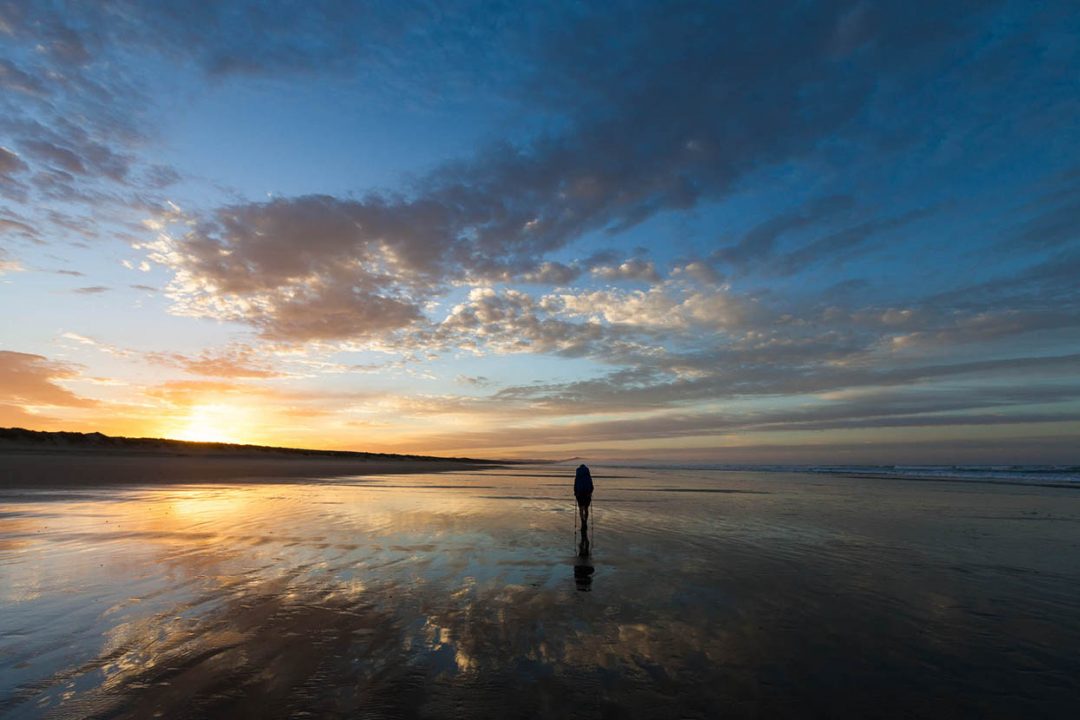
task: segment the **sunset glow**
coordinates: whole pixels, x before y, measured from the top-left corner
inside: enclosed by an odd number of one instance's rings
[[[186,422],[175,431],[167,431],[164,436],[179,440],[196,441],[241,443],[248,442],[245,433],[253,419],[251,412],[236,407],[219,404],[191,406]]]
[[[189,14],[152,3],[16,3],[0,11],[4,69],[0,77],[0,303],[5,308],[0,349],[0,426],[326,448],[416,453],[731,462],[1072,462],[1080,426],[1080,196],[1077,192],[1077,13],[1065,3],[988,2],[955,7],[843,2],[743,7],[720,3],[483,7],[443,12],[388,4],[268,11],[214,4]]]
[[[1080,4],[1075,0],[545,0],[541,2],[338,0],[0,0],[0,714],[7,718],[727,718],[1054,718],[1075,716],[1080,690],[1080,129]]]

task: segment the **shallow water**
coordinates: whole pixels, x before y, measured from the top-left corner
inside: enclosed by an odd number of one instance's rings
[[[353,717],[607,717],[832,716],[1071,717],[1080,700],[1080,490],[748,472],[670,471],[597,467],[590,559],[579,559],[571,492],[572,469],[543,466],[454,474],[372,477],[312,482],[6,492],[0,499],[0,717]]]

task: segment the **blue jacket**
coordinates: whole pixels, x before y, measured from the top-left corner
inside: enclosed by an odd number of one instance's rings
[[[593,484],[590,471],[586,465],[583,464],[577,467],[574,485],[574,491],[575,495],[580,495],[591,494],[593,491]]]

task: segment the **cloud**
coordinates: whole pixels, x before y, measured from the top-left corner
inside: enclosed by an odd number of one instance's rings
[[[548,261],[542,263],[534,269],[529,270],[519,275],[517,279],[522,283],[548,285],[567,285],[582,275],[582,269],[576,265],[567,265],[562,263]]]
[[[10,178],[11,176],[25,172],[29,169],[28,165],[15,153],[7,148],[0,146],[0,178]]]
[[[1019,357],[940,364],[917,364],[883,367],[867,362],[843,362],[859,355],[834,349],[828,342],[817,345],[794,344],[789,353],[777,352],[777,348],[708,348],[698,353],[654,353],[637,355],[625,349],[612,359],[633,363],[627,368],[615,370],[596,378],[568,382],[536,383],[503,388],[490,399],[494,403],[511,403],[537,413],[556,415],[567,413],[597,414],[688,407],[704,403],[911,386],[931,386],[950,380],[978,381],[969,392],[974,396],[986,392],[995,395],[980,384],[993,379],[995,383],[1039,373],[1039,378],[1068,377],[1080,360],[1077,354],[1040,357]],[[1032,389],[1028,397],[1035,401],[1043,390]]]
[[[1002,221],[1012,264],[986,265],[977,282],[926,297],[926,282],[883,282],[880,276],[845,261],[873,251],[881,267],[948,274],[912,254],[946,237],[915,223],[937,211],[922,204],[962,169],[991,179],[974,190],[1034,174],[1018,164],[1005,173],[970,162],[983,157],[984,126],[993,125],[1010,142],[1038,124],[984,118],[999,109],[992,101],[1035,106],[1031,120],[1072,108],[1059,92],[1026,104],[1016,83],[1047,89],[1046,53],[1066,51],[1039,33],[1050,17],[1009,3],[930,4],[766,3],[747,8],[694,0],[677,4],[624,3],[446,8],[318,2],[268,11],[253,4],[8,3],[0,11],[11,49],[0,63],[0,124],[12,148],[0,150],[0,182],[14,209],[5,208],[0,231],[24,241],[121,238],[138,245],[172,277],[163,290],[175,313],[233,322],[256,346],[155,354],[156,363],[206,378],[271,378],[290,363],[265,358],[267,347],[393,353],[385,364],[362,358],[307,359],[311,372],[412,371],[438,353],[538,353],[589,360],[596,377],[504,387],[489,398],[419,398],[414,408],[536,414],[629,412],[662,414],[656,432],[680,437],[707,425],[752,431],[748,422],[701,405],[814,393],[1061,371],[1077,321],[1074,193],[1065,174],[1034,204],[1019,199]],[[394,104],[468,102],[489,90],[510,108],[515,134],[414,176],[399,188],[336,196],[307,194],[256,201],[238,196],[182,211],[164,202],[163,188],[201,198],[174,169],[153,161],[158,120],[173,100],[208,79],[226,90],[300,82],[324,93],[321,82]],[[891,415],[806,416],[792,431],[865,423],[996,422],[993,407],[954,409],[943,394],[915,420],[893,398]],[[980,93],[988,97],[969,118],[949,104]],[[155,215],[139,238],[128,224],[132,210]],[[1066,149],[1070,136],[1048,131],[1025,134],[1056,138],[1046,153]],[[958,241],[972,256],[998,238]],[[871,162],[887,169],[888,182],[872,182]],[[740,232],[718,240],[715,229],[736,222]],[[1008,338],[1032,338],[1031,346],[1004,346]],[[476,394],[480,376],[460,379]],[[934,150],[915,149],[922,132]]]
[[[776,254],[778,241],[785,235],[852,211],[855,201],[849,196],[828,196],[813,200],[797,210],[781,214],[759,224],[750,230],[736,244],[717,250],[713,257],[738,266],[764,261]]]
[[[857,209],[853,198],[844,194],[815,198],[797,209],[774,216],[751,229],[737,243],[715,250],[708,259],[709,265],[724,263],[743,273],[752,271],[768,275],[793,275],[821,261],[845,262],[868,250],[866,243],[874,237],[905,226],[932,214],[933,210],[922,208],[887,217],[875,217],[852,222],[865,212]]]
[[[459,383],[476,387],[485,387],[492,384],[492,380],[484,376],[477,375],[477,376],[458,375],[455,380]]]
[[[980,387],[866,388],[830,396],[804,396],[779,408],[768,403],[742,405],[730,411],[642,406],[618,419],[609,419],[603,411],[592,413],[570,410],[591,407],[588,394],[575,394],[567,407],[559,409],[543,405],[519,406],[520,397],[513,388],[496,394],[494,403],[475,403],[465,412],[490,413],[501,419],[492,430],[436,433],[426,439],[432,448],[497,447],[567,445],[586,445],[603,442],[629,442],[695,438],[702,442],[737,439],[743,445],[750,437],[792,433],[822,433],[826,439],[833,430],[866,431],[894,428],[959,428],[1053,424],[1065,428],[1080,422],[1075,400],[1080,399],[1080,385],[1072,382],[1032,388],[1026,384],[1002,384]],[[551,423],[549,412],[563,413],[564,422]],[[620,381],[632,387],[637,379],[626,375]]]
[[[712,261],[706,261],[700,260],[691,260],[682,265],[678,265],[673,268],[671,272],[672,277],[677,278],[681,276],[687,277],[698,282],[709,285],[716,285],[721,283],[723,279],[723,275],[716,270]]]
[[[672,285],[659,285],[646,291],[598,290],[548,296],[545,303],[548,308],[571,317],[584,317],[619,325],[677,331],[693,328],[717,330],[742,325],[752,316],[762,316],[763,310],[750,300],[720,289],[712,291],[684,291]]]
[[[149,187],[128,187],[132,167],[141,164],[138,153],[150,150],[149,138],[157,131],[146,121],[151,105],[143,91],[149,78],[143,65],[130,63],[125,41],[106,43],[106,36],[114,32],[122,39],[128,15],[125,8],[102,2],[91,7],[61,9],[38,3],[7,3],[0,7],[0,26],[6,28],[0,71],[0,127],[9,144],[4,153],[19,153],[17,164],[6,154],[0,155],[0,185],[6,198],[19,202],[45,242],[67,241],[65,217],[72,218],[85,229],[84,237],[107,225],[114,232],[134,205],[153,196]],[[17,180],[12,179],[13,164]]]
[[[147,398],[172,406],[187,409],[208,401],[223,402],[261,395],[268,395],[270,391],[247,384],[232,382],[224,380],[173,380],[144,388],[142,394]]]
[[[6,403],[21,406],[91,407],[96,403],[92,400],[78,396],[56,383],[77,377],[79,373],[77,366],[49,360],[43,356],[12,351],[0,350],[0,384]]]
[[[92,348],[103,353],[118,358],[129,359],[135,359],[139,356],[135,351],[97,340],[97,339],[73,332],[68,331],[61,333],[60,337],[65,340],[76,343],[83,346]]]
[[[166,239],[150,246],[150,259],[173,268],[177,275],[168,290],[183,314],[210,316],[247,322],[258,327],[266,338],[301,341],[356,338],[405,327],[420,318],[420,303],[430,283],[438,281],[436,269],[442,260],[439,240],[447,235],[449,209],[431,205],[423,208],[410,203],[373,201],[364,203],[317,196],[224,208],[214,218],[175,240]]]
[[[176,368],[195,375],[220,378],[268,378],[281,377],[285,375],[274,369],[271,355],[246,345],[233,345],[219,349],[207,349],[197,353],[142,351],[115,345],[73,332],[63,332],[61,338],[115,357]]]
[[[466,301],[453,307],[445,319],[433,331],[416,334],[408,341],[416,347],[452,348],[481,353],[548,353],[574,357],[590,354],[595,344],[609,339],[609,335],[596,323],[573,323],[549,316],[535,299],[523,292],[509,289],[499,292],[491,288],[473,288]]]
[[[19,272],[24,269],[20,262],[11,257],[9,253],[4,249],[0,247],[0,275],[3,275],[7,273]]]
[[[48,129],[36,124],[27,129],[32,135],[20,141],[19,145],[27,154],[52,168],[80,176],[92,175],[122,182],[126,180],[133,160],[130,155],[121,153],[94,139],[82,128],[74,127],[66,123],[57,123],[58,129]],[[64,137],[64,141],[42,139],[43,137],[54,138]]]
[[[421,317],[419,308],[411,301],[342,287],[333,287],[328,289],[301,293],[300,298],[291,298],[284,302],[277,300],[271,305],[262,325],[262,336],[268,339],[300,342],[357,338],[406,327]]]
[[[1062,331],[1080,327],[1080,299],[1075,291],[1074,277],[1080,270],[1080,252],[1065,250],[1021,269],[1014,266],[1006,275],[968,284],[921,298],[908,310],[903,322],[885,323],[897,331],[887,341],[901,348],[960,346],[1048,331]],[[866,322],[865,316],[853,316],[856,322]]]
[[[970,413],[891,417],[855,418],[848,420],[788,422],[782,420],[769,424],[756,424],[753,417],[716,416],[707,414],[683,416],[650,416],[645,418],[597,423],[579,422],[538,427],[520,424],[486,432],[445,433],[425,439],[432,449],[531,446],[587,446],[595,443],[697,439],[700,443],[712,440],[714,447],[722,447],[722,443],[738,437],[740,444],[746,444],[749,436],[791,432],[808,433],[836,430],[883,430],[893,428],[961,428],[1052,424],[1064,427],[1080,423],[1080,412],[1059,411],[1028,413]],[[804,442],[785,448],[813,446],[813,442]],[[759,455],[752,460],[758,462],[769,455]]]
[[[876,236],[905,226],[931,214],[932,210],[919,209],[891,217],[870,219],[824,235],[777,257],[767,270],[779,274],[793,275],[814,264],[826,260],[831,260],[838,264],[852,260],[856,255],[867,251],[866,242]]]
[[[593,267],[590,271],[593,276],[599,279],[608,281],[633,280],[648,282],[656,282],[661,280],[653,262],[635,258],[627,260],[617,266],[601,266]]]
[[[856,64],[835,49],[846,14],[836,7],[785,8],[786,21],[778,25],[770,12],[736,13],[722,5],[692,3],[683,8],[652,7],[581,14],[540,50],[537,81],[576,100],[563,132],[546,133],[517,144],[498,144],[420,177],[406,195],[370,195],[361,200],[311,196],[226,206],[174,239],[173,252],[157,256],[178,275],[172,292],[186,311],[249,322],[276,339],[348,339],[400,328],[417,319],[417,309],[447,282],[520,273],[528,282],[542,278],[546,256],[592,231],[618,232],[666,210],[682,210],[726,196],[740,179],[761,168],[805,155],[861,111],[883,72],[904,73],[929,62],[953,40],[943,28],[963,24],[964,11],[924,19],[890,8],[876,9]],[[745,241],[756,248],[767,246],[779,232],[849,206],[850,198],[820,199],[798,217],[786,218]],[[596,271],[602,277],[654,280],[657,274],[643,259]],[[351,307],[359,319],[317,323],[324,304],[331,312]],[[568,266],[548,265],[545,279],[569,279]],[[685,42],[690,28],[713,27],[700,42]],[[302,286],[313,288],[298,305],[291,301]],[[604,46],[604,63],[591,55]],[[214,61],[215,67],[232,68],[236,63]],[[586,80],[579,68],[596,68]]]
[[[459,59],[462,53],[459,17],[473,12],[470,2],[460,9],[417,6],[388,6],[372,7],[333,0],[316,0],[301,7],[282,6],[269,13],[256,5],[241,3],[203,5],[195,8],[183,4],[167,3],[130,7],[120,32],[137,35],[134,41],[197,64],[207,75],[219,77],[261,75],[269,76],[298,75],[314,72],[341,72],[360,66],[375,67],[385,71],[412,71],[423,76],[423,66],[413,66],[401,50],[412,45],[415,53],[426,58],[439,47],[447,60]],[[469,19],[484,23],[482,15]]]
[[[1047,193],[1029,208],[1030,217],[1024,221],[1019,229],[1007,238],[1006,243],[1010,245],[1018,245],[1028,248],[1052,248],[1062,246],[1080,238],[1080,191],[1076,188],[1080,180],[1080,169],[1074,169],[1060,178],[1061,187],[1054,191]]]
[[[32,96],[46,95],[44,84],[35,76],[22,70],[13,62],[5,58],[0,58],[0,87],[22,94]]]
[[[11,218],[0,217],[0,233],[11,233],[35,240],[39,235],[38,230],[29,224],[25,222]]]
[[[176,169],[165,165],[155,164],[145,170],[143,182],[149,186],[158,189],[169,187],[176,184],[181,180],[181,176]]]
[[[75,289],[71,291],[78,294],[91,295],[101,294],[111,290],[111,288],[104,286],[88,286]]]
[[[83,175],[87,173],[87,169],[79,155],[67,148],[60,147],[45,141],[30,140],[21,143],[22,148],[30,155],[70,173]]]
[[[198,354],[168,353],[151,352],[144,354],[145,360],[178,368],[196,375],[221,378],[267,378],[280,377],[284,374],[275,371],[265,357],[253,348],[244,346],[238,346],[219,350],[205,350]]]

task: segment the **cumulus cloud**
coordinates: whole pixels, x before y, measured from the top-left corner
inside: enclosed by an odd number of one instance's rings
[[[597,266],[590,269],[591,274],[598,279],[610,281],[627,280],[634,280],[648,282],[656,282],[660,280],[660,276],[653,262],[636,258],[625,261],[617,266]]]
[[[737,297],[725,290],[705,291],[683,291],[671,285],[652,286],[648,291],[599,290],[549,296],[544,300],[547,307],[572,317],[587,317],[617,325],[635,326],[679,331],[693,328],[715,330],[739,326],[753,315],[760,315],[762,311],[752,300]]]
[[[595,322],[575,323],[550,316],[538,301],[527,294],[516,290],[506,290],[501,293],[487,287],[472,289],[466,301],[453,307],[448,315],[433,332],[415,337],[412,341],[425,345],[439,347],[454,347],[475,352],[517,353],[524,352],[579,356],[589,354],[595,345],[610,336]]]
[[[1005,97],[1018,86],[994,81],[995,65],[1024,70],[1015,58],[1032,52],[1045,89],[1044,52],[1036,23],[1017,3],[1005,9],[1030,34],[1004,42],[997,3],[935,5],[765,2],[751,8],[693,1],[679,4],[622,3],[495,8],[468,3],[454,8],[317,2],[267,13],[251,3],[89,3],[60,8],[38,2],[0,5],[0,23],[16,50],[0,61],[0,122],[11,145],[0,150],[0,176],[6,199],[34,210],[23,215],[4,207],[0,231],[21,241],[118,236],[137,243],[172,276],[164,290],[177,314],[225,320],[289,348],[380,349],[410,360],[441,352],[542,353],[594,360],[597,378],[506,387],[489,399],[534,412],[627,409],[670,412],[656,432],[689,433],[705,428],[749,429],[723,413],[683,413],[693,403],[939,381],[981,373],[1061,372],[1063,342],[1030,349],[1028,359],[999,353],[981,364],[972,359],[987,342],[1077,328],[1074,174],[1056,179],[1061,188],[1014,213],[1008,243],[1045,256],[988,272],[979,282],[931,295],[874,277],[823,277],[822,268],[879,249],[889,264],[911,260],[918,221],[936,211],[913,202],[871,205],[858,183],[836,182],[836,168],[863,155],[885,165],[900,158],[916,127],[936,127],[938,105],[908,101],[907,91],[935,85],[938,101],[968,84]],[[191,75],[236,84],[256,74],[274,83],[318,72],[390,88],[393,101],[437,102],[458,87],[492,87],[521,101],[536,122],[519,134],[417,175],[399,191],[227,200],[181,213],[160,195],[184,179],[143,154],[154,142],[151,91]],[[248,348],[159,354],[154,361],[201,377],[267,379],[277,371]],[[150,242],[98,226],[108,205],[159,208],[146,230],[161,236]],[[780,202],[759,188],[787,178],[803,162],[819,177]],[[748,206],[746,227],[719,238],[712,222],[695,236],[693,216],[735,218]],[[124,59],[148,52],[176,75],[148,78]],[[847,415],[805,417],[803,430],[870,420],[848,407]],[[919,177],[947,170],[950,144],[935,138],[935,154]],[[988,408],[941,403],[940,411],[991,414]],[[388,367],[342,361],[334,372]],[[472,290],[446,312],[441,304],[467,286]],[[932,353],[945,345],[958,351],[947,363]],[[873,422],[912,423],[897,411]],[[74,291],[93,295],[109,288],[92,285]],[[1069,110],[1068,99],[1039,105]]]
[[[579,266],[547,261],[542,263],[534,269],[529,270],[523,273],[517,278],[520,282],[528,284],[555,285],[566,285],[574,281],[583,273]]]
[[[717,270],[712,262],[700,260],[690,260],[681,265],[676,265],[672,270],[671,275],[675,278],[682,276],[704,284],[715,285],[721,283],[723,279],[723,275]]]
[[[151,259],[176,271],[169,290],[183,313],[249,322],[273,339],[303,341],[359,338],[408,326],[420,317],[422,301],[440,279],[439,270],[453,246],[454,209],[434,204],[422,206],[404,201],[347,201],[322,195],[221,209],[214,218],[175,240],[167,237],[149,246]]]
[[[174,250],[165,261],[177,274],[174,297],[215,295],[228,300],[187,303],[184,308],[251,322],[272,338],[350,338],[402,327],[418,317],[404,295],[422,303],[444,281],[518,274],[526,281],[569,280],[571,266],[543,265],[546,256],[593,230],[621,231],[663,211],[686,209],[724,196],[740,178],[764,166],[803,155],[857,114],[871,94],[879,71],[902,72],[913,56],[925,60],[945,47],[939,23],[960,24],[963,12],[924,20],[888,7],[876,10],[856,65],[834,47],[845,13],[834,7],[785,8],[790,21],[777,25],[768,12],[743,13],[707,3],[687,8],[638,8],[633,12],[584,13],[572,27],[552,36],[541,77],[552,90],[590,99],[571,115],[564,132],[543,134],[521,144],[500,144],[422,176],[406,196],[371,195],[359,200],[325,197],[302,197],[224,207],[175,240]],[[744,241],[748,248],[766,246],[781,232],[851,205],[849,198],[825,198],[797,217],[783,218]],[[599,278],[655,281],[659,275],[646,259],[594,269]],[[336,321],[307,328],[325,301],[331,312],[348,307],[358,314],[357,322]],[[614,24],[626,31],[600,34],[600,47],[612,43],[599,67],[590,55],[595,44],[579,40]],[[686,44],[687,28],[713,27],[724,37]],[[885,26],[906,39],[902,47],[876,35]],[[316,289],[295,306],[292,300],[304,283]],[[598,66],[587,82],[578,68]]]

